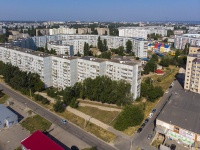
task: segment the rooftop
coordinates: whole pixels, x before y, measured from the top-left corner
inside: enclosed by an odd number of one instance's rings
[[[64,150],[64,148],[63,148],[52,140],[45,135],[40,131],[38,131],[40,130],[36,131],[31,135],[22,141],[21,143],[26,149],[35,150],[46,150],[44,149],[49,150]]]
[[[165,122],[182,128],[188,130],[192,131],[192,132],[200,134],[200,125],[199,127],[200,121],[200,94],[187,91],[185,92],[182,88],[180,84],[178,83],[179,88],[176,89],[176,93],[178,94],[172,94],[172,95],[162,111],[161,112],[157,119],[158,119]]]
[[[0,121],[4,120],[3,121],[6,119],[11,117],[12,116],[18,116],[10,110],[5,106],[2,104],[0,104],[0,113],[1,111],[0,116]]]

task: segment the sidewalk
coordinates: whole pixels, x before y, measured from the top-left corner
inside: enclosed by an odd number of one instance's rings
[[[125,139],[130,140],[130,136],[127,135],[122,132],[117,130],[110,126],[94,118],[92,118],[92,116],[87,115],[77,110],[70,107],[67,107],[67,111],[68,111],[86,120],[87,121],[88,121],[108,131],[116,135],[117,136],[123,137]]]
[[[98,108],[98,109],[108,111],[116,111],[121,112],[122,110],[123,109],[114,108],[103,106],[96,105],[84,103],[80,102],[79,105],[80,106],[86,107],[84,106],[86,106]]]

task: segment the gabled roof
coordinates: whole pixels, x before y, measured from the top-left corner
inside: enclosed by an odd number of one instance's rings
[[[31,135],[22,141],[21,143],[26,149],[31,150],[64,150],[64,148],[63,148],[59,145],[49,138],[44,134],[40,131],[38,131],[40,130],[36,131]]]

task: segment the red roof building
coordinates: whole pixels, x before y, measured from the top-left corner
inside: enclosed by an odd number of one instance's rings
[[[24,150],[64,150],[64,148],[63,148],[59,145],[49,138],[44,134],[40,131],[38,131],[40,130],[36,131],[31,135],[25,139],[21,142],[22,148]]]
[[[158,69],[154,71],[156,72],[155,73],[158,75],[163,75],[164,73],[162,70]]]

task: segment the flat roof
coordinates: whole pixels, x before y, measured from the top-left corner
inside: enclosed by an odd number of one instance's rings
[[[158,119],[165,122],[182,128],[193,132],[196,133],[200,134],[200,94],[191,92],[189,91],[185,91],[179,83],[178,84],[178,88],[173,91],[177,93],[178,94],[172,94],[172,95],[167,103],[159,115],[157,119]]]
[[[25,53],[26,53],[37,56],[42,57],[48,57],[52,55],[43,52],[37,51],[31,49],[23,48],[15,46],[9,46],[3,45],[0,47],[4,47],[12,50],[19,51]]]
[[[0,104],[0,121],[2,121],[3,119],[3,121],[8,118],[12,116],[17,116],[15,113],[10,110],[5,106],[2,104]]]
[[[100,62],[98,63],[103,62],[107,61],[107,59],[102,59],[91,56],[82,56],[84,57],[80,57],[80,59],[89,60],[89,61]]]
[[[40,131],[38,131],[40,130],[36,131],[31,135],[22,141],[21,144],[28,150],[64,150],[64,148],[63,148],[48,137]]]

